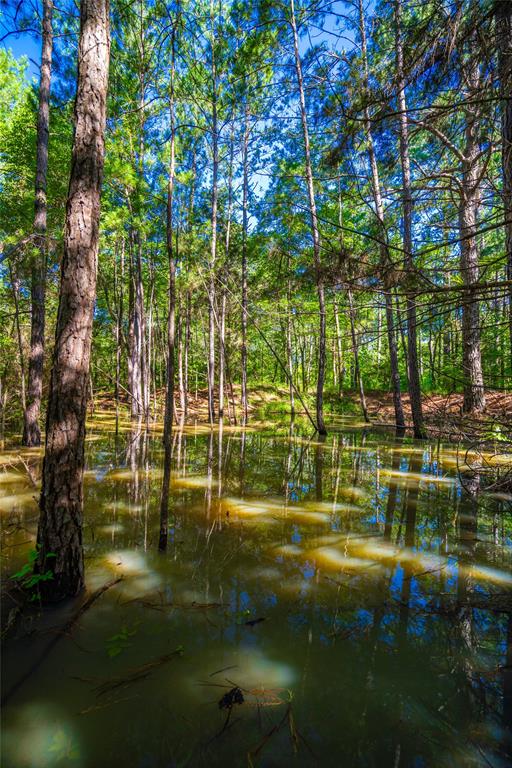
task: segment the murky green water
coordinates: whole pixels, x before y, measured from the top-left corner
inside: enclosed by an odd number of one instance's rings
[[[59,637],[45,658],[9,698],[3,713],[2,766],[14,768],[25,766],[225,766],[509,766],[512,707],[512,618],[509,611],[512,582],[512,504],[506,496],[465,492],[457,470],[464,457],[452,446],[404,441],[342,425],[323,442],[308,439],[307,430],[267,424],[248,431],[190,426],[175,432],[173,490],[167,553],[158,553],[162,440],[126,428],[116,440],[110,416],[103,416],[88,432],[85,528],[87,581],[91,591],[120,574],[124,579],[99,598],[69,636]],[[27,480],[27,466],[37,483],[39,456],[11,448],[0,455],[0,508],[3,524],[2,572],[9,575],[25,561],[37,526],[36,488]],[[53,611],[45,620],[45,631],[34,633],[31,621],[24,622],[4,653],[4,694],[33,666],[73,605]],[[218,702],[237,686],[244,703],[221,709]],[[473,492],[475,484],[466,477],[462,482]]]

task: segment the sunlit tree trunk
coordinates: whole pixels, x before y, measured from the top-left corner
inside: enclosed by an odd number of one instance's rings
[[[323,435],[327,433],[324,422],[323,411],[323,398],[326,358],[326,313],[324,280],[321,267],[321,242],[316,205],[311,156],[309,133],[301,59],[299,49],[299,39],[294,6],[294,0],[291,0],[290,11],[290,21],[293,33],[295,65],[300,106],[304,145],[306,177],[313,244],[313,254],[319,311],[318,361],[316,399],[316,423],[319,434]]]
[[[405,267],[409,288],[413,278],[414,271],[412,229],[413,201],[412,192],[409,147],[409,138],[405,84],[401,22],[402,7],[401,0],[395,0],[395,36],[396,66],[398,85],[399,137],[403,193],[403,240]],[[421,395],[421,386],[418,365],[416,304],[413,295],[408,291],[406,300],[407,304],[407,355],[409,391],[414,432],[415,438],[422,438],[426,437],[423,419]]]
[[[354,374],[358,389],[361,408],[365,422],[369,423],[370,421],[365,396],[364,388],[360,366],[359,359],[358,343],[356,333],[356,322],[355,309],[353,301],[352,292],[349,287],[347,290],[347,295],[349,307],[349,316],[351,333],[352,349],[354,361]]]
[[[96,284],[99,232],[100,194],[104,160],[104,141],[110,44],[108,0],[81,0],[75,125],[64,235],[64,243],[56,333],[48,406],[39,525],[37,538],[38,548],[37,572],[51,571],[53,578],[40,584],[43,598],[53,600],[75,595],[84,587],[84,572],[82,540],[83,482],[86,408]]]
[[[144,300],[142,278],[141,247],[139,233],[132,230],[130,246],[130,313],[128,339],[129,353],[128,367],[129,385],[131,400],[131,413],[133,418],[139,418],[143,412],[143,374],[142,370],[143,348]]]
[[[170,149],[169,172],[167,190],[166,225],[166,240],[169,269],[168,303],[167,344],[167,371],[163,442],[164,446],[164,462],[160,509],[160,526],[159,547],[161,551],[166,549],[168,534],[168,515],[171,469],[172,451],[172,430],[174,414],[175,346],[176,277],[176,257],[173,238],[174,233],[173,224],[173,202],[175,171],[175,106],[174,102],[175,48],[175,30],[173,26],[172,35],[172,42],[169,107],[170,127]]]
[[[212,97],[212,151],[213,157],[212,180],[211,215],[211,245],[208,284],[209,303],[208,314],[209,331],[208,340],[208,412],[210,424],[214,422],[215,416],[214,390],[215,386],[215,305],[216,295],[215,276],[217,248],[218,181],[219,163],[218,87],[215,46],[216,46],[214,8],[213,0],[210,5],[211,37],[211,75]]]
[[[16,270],[9,259],[9,266],[10,278],[13,296],[14,306],[14,318],[18,348],[18,355],[20,374],[20,386],[21,406],[24,413],[26,409],[26,374],[25,357],[22,332],[20,321],[20,308],[19,304],[20,292],[20,281]]]
[[[392,271],[392,264],[387,243],[387,235],[384,218],[384,208],[382,198],[378,166],[371,128],[371,122],[369,110],[365,105],[364,114],[364,125],[371,171],[372,190],[374,199],[375,211],[379,226],[381,266],[383,273],[385,309],[390,363],[390,374],[393,396],[396,428],[403,431],[405,424],[401,396],[400,377],[398,363],[398,356],[392,299],[390,275]],[[365,84],[367,91],[369,83],[367,48],[363,0],[359,0],[359,12],[361,43]]]
[[[242,162],[243,174],[242,229],[242,301],[241,324],[242,331],[241,362],[242,373],[241,378],[241,390],[242,424],[246,426],[248,419],[247,365],[247,329],[248,291],[247,268],[247,246],[248,224],[248,203],[249,181],[249,159],[248,155],[249,141],[249,108],[247,103],[245,109]]]
[[[479,281],[479,256],[477,238],[481,170],[479,159],[480,152],[479,141],[480,128],[475,107],[466,106],[465,149],[462,164],[462,185],[459,212],[461,273],[465,289],[462,295],[462,328],[463,350],[462,358],[464,395],[463,410],[468,413],[482,411],[485,406],[484,386],[480,344],[480,319],[478,294],[473,285]],[[467,96],[470,101],[478,97],[480,79],[477,61],[471,51],[471,59],[468,63],[467,74]]]
[[[290,409],[291,418],[293,419],[295,415],[295,404],[293,379],[294,375],[293,354],[292,329],[292,305],[291,301],[292,293],[291,286],[290,263],[290,257],[288,253],[287,258],[287,270],[288,274],[287,281],[286,328],[286,344],[289,391]]]
[[[503,203],[505,226],[506,271],[507,279],[512,282],[512,2],[508,0],[496,0],[496,18],[501,108],[502,169],[503,181]],[[508,286],[509,340],[510,367],[512,371],[512,286]]]
[[[39,422],[42,394],[44,358],[45,310],[46,261],[47,243],[47,181],[51,76],[53,45],[52,17],[53,11],[53,0],[43,0],[42,41],[36,147],[36,170],[35,189],[34,244],[36,251],[32,258],[31,269],[31,334],[28,373],[27,400],[24,412],[24,420],[22,444],[28,446],[40,446],[41,436]]]

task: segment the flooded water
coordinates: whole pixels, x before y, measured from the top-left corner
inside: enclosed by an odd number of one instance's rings
[[[77,607],[70,605],[53,610],[43,619],[24,619],[4,653],[3,691],[8,696],[3,715],[2,766],[12,768],[54,766],[320,766],[505,766],[511,764],[512,676],[512,504],[507,494],[479,492],[469,468],[478,458],[451,445],[403,440],[340,423],[323,443],[309,437],[306,427],[262,423],[245,431],[231,427],[187,426],[174,432],[173,473],[167,551],[159,552],[159,501],[163,452],[158,428],[149,436],[126,423],[117,438],[111,415],[95,419],[88,432],[84,538],[88,589],[94,590],[122,575],[64,636],[55,632]],[[10,447],[0,454],[0,510],[3,527],[2,570],[5,578],[23,565],[35,540],[40,455]]]

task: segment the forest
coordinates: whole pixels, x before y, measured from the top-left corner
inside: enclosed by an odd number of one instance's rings
[[[512,0],[1,0],[0,11],[0,473],[3,762],[6,766],[277,766],[508,766],[512,754]]]

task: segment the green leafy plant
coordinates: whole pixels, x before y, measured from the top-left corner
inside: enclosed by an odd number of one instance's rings
[[[42,573],[34,573],[34,567],[39,553],[38,548],[29,550],[27,562],[22,566],[20,570],[13,574],[10,578],[18,582],[21,587],[28,591],[34,590],[30,597],[31,602],[39,599],[39,592],[38,588],[40,583],[53,579],[53,573],[50,569]],[[57,557],[56,553],[47,553],[45,560]]]
[[[121,628],[120,632],[106,639],[106,647],[107,653],[110,658],[114,658],[120,654],[133,644],[130,638],[136,634],[140,622],[136,622],[132,627],[124,626]]]

